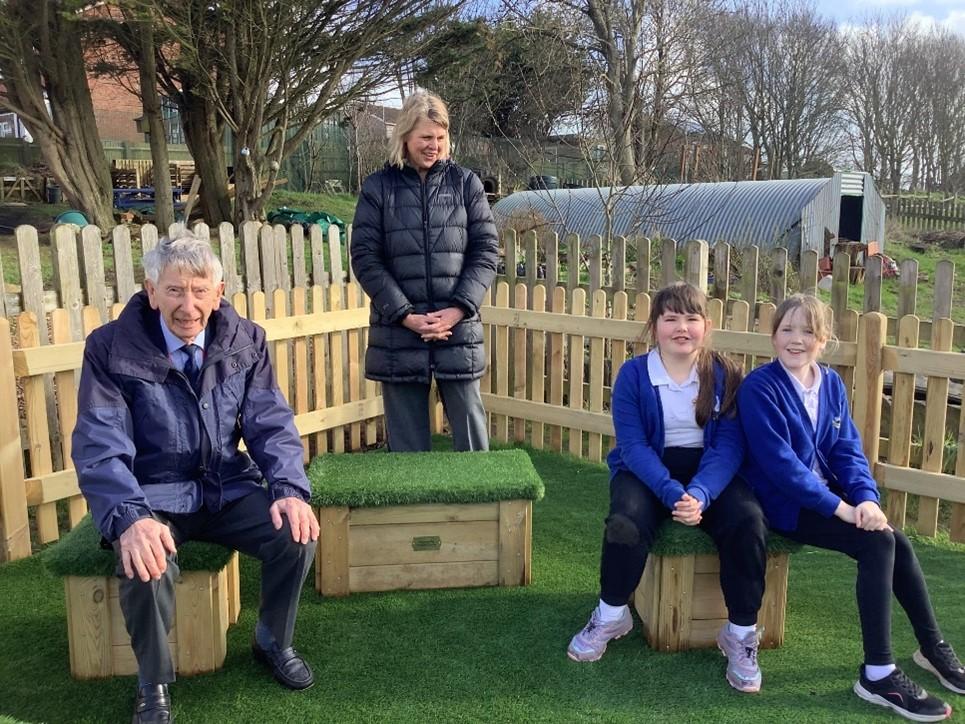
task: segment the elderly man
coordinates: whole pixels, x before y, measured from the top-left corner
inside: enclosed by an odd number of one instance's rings
[[[302,464],[302,449],[292,415],[275,382],[262,328],[238,316],[223,299],[222,266],[207,242],[185,232],[144,255],[145,291],[133,296],[117,320],[97,329],[87,338],[79,394],[79,416],[73,436],[72,452],[81,490],[89,503],[96,526],[116,553],[121,606],[138,663],[139,679],[134,722],[172,722],[168,684],[176,679],[167,640],[172,623],[178,545],[189,539],[217,542],[262,560],[261,606],[252,644],[254,658],[266,664],[280,684],[301,690],[315,683],[311,668],[291,646],[300,591],[312,561],[319,527],[309,503],[309,486]],[[248,453],[237,448],[242,438]]]

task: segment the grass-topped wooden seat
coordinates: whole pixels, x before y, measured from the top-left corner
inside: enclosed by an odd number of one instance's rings
[[[100,547],[100,536],[88,515],[83,521],[55,545],[44,552],[44,564],[48,571],[63,578],[65,587],[71,674],[76,678],[85,679],[134,674],[137,667],[119,604],[114,552]],[[169,639],[176,670],[181,676],[215,670],[223,665],[226,652],[226,631],[229,625],[236,622],[240,611],[237,553],[219,545],[194,541],[178,547],[178,563],[181,574],[175,585],[175,621]]]
[[[543,497],[543,484],[525,450],[502,450],[485,452],[369,453],[319,456],[309,467],[314,505],[318,507],[321,530],[316,556],[316,589],[324,595],[340,596],[362,591],[529,584],[531,576],[532,501]]]
[[[643,623],[644,634],[653,650],[676,651],[715,646],[717,630],[727,621],[727,611],[719,583],[719,560],[716,548],[710,536],[698,528],[685,526],[667,520],[658,532],[643,575],[634,595],[634,605]],[[788,570],[788,554],[799,549],[799,545],[772,532],[769,536],[764,598],[757,625],[763,629],[762,647],[775,648],[783,644]]]

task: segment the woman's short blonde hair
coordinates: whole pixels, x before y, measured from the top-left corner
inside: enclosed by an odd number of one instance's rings
[[[406,148],[405,143],[406,137],[421,120],[429,120],[444,128],[447,132],[439,158],[444,159],[449,158],[449,118],[447,106],[438,95],[428,91],[420,90],[408,96],[404,102],[401,113],[390,137],[388,163],[401,169],[406,159]]]

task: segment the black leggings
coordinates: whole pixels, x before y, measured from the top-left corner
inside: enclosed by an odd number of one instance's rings
[[[800,512],[797,530],[780,532],[788,538],[806,544],[843,553],[857,561],[856,597],[862,631],[865,665],[886,665],[894,662],[891,646],[891,598],[892,592],[906,613],[921,647],[931,647],[943,639],[934,615],[926,585],[918,560],[908,539],[900,530],[864,531],[836,517],[825,518],[816,512],[805,509]]]
[[[755,625],[763,596],[766,561],[766,525],[758,501],[744,482],[735,478],[703,514],[700,526],[713,538],[719,553],[721,586],[731,622],[737,625]],[[672,514],[652,490],[633,474],[625,471],[616,474],[610,482],[611,500],[606,525],[601,562],[601,599],[607,604],[617,606],[627,604],[641,577],[658,528]],[[699,448],[668,448],[662,458],[672,477],[686,486],[697,470],[703,450]]]

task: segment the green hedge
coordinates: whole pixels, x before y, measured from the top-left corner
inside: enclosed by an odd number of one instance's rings
[[[94,526],[89,514],[59,542],[43,552],[43,563],[47,570],[58,576],[109,576],[114,574],[115,568],[114,552],[100,547],[101,536]],[[197,541],[189,541],[178,548],[178,566],[183,571],[217,571],[227,565],[233,552],[220,545]]]
[[[397,453],[378,451],[355,454],[330,454],[316,457],[309,466],[308,475],[312,488],[312,504],[323,507],[372,507],[439,503],[448,504],[467,504],[519,499],[540,500],[544,493],[544,485],[525,450],[499,450],[484,452],[437,452]]]

